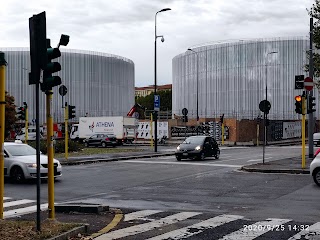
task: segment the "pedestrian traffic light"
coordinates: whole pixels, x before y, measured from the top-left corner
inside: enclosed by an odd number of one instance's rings
[[[68,105],[68,119],[71,119],[76,117],[75,112],[75,108],[77,107],[70,105]]]
[[[61,67],[60,63],[56,62],[52,62],[50,61],[61,56],[61,52],[60,52],[59,48],[52,48],[50,45],[50,39],[47,39],[47,48],[46,52],[47,56],[47,63],[45,69],[43,73],[43,81],[41,84],[41,89],[44,93],[45,92],[49,90],[52,90],[52,88],[61,84],[61,78],[58,76],[52,76],[52,74],[57,72],[61,70]]]
[[[188,122],[188,116],[187,115],[183,115],[182,119],[184,123],[185,122]]]
[[[307,108],[307,112],[308,114],[316,111],[316,109],[314,108],[316,105],[317,104],[313,101],[315,101],[315,97],[311,96],[308,97]]]
[[[18,109],[19,111],[17,113],[17,118],[20,120],[25,120],[26,118],[26,108],[24,107],[19,107]]]
[[[298,114],[302,114],[302,96],[300,95],[296,96],[295,97],[295,112]]]

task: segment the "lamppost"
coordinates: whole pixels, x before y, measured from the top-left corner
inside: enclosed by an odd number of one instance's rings
[[[198,52],[195,51],[189,48],[187,50],[192,52],[196,54],[197,60],[197,73],[196,88],[196,111],[197,127],[197,136],[198,134],[199,119],[198,106],[199,108],[198,99],[198,86],[199,82],[198,84],[199,67],[199,59]]]
[[[268,113],[264,112],[264,136],[263,153],[263,163],[264,165],[265,153],[265,149],[267,141],[267,114]],[[265,95],[266,93],[265,101],[266,99],[265,103],[267,103],[268,96],[267,98],[268,91],[267,82],[268,59],[269,54],[279,53],[276,51],[271,51],[273,52],[268,52],[266,56],[266,77],[265,84],[266,82],[265,89]]]
[[[154,56],[154,96],[156,96],[157,92],[157,55],[157,46],[156,48],[157,38],[160,37],[161,37],[161,41],[164,42],[164,38],[162,35],[158,36],[157,37],[156,28],[156,18],[158,13],[166,11],[171,10],[170,8],[165,8],[161,10],[157,12],[156,11],[155,18],[155,40],[154,45],[155,43]],[[157,152],[157,116],[157,111],[158,110],[154,109],[154,114],[155,130],[154,147],[154,151]]]

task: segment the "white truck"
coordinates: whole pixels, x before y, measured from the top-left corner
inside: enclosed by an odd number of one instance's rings
[[[73,124],[70,133],[70,139],[78,141],[82,141],[84,139],[96,134],[102,133],[103,134],[110,134],[115,135],[119,144],[125,143],[129,143],[133,142],[136,137],[137,128],[138,126],[138,120],[132,117],[114,116],[108,117],[79,117],[79,124]]]

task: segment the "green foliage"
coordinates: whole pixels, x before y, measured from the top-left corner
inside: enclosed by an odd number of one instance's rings
[[[14,127],[14,125],[17,119],[16,118],[15,102],[15,98],[12,96],[7,93],[9,92],[5,92],[5,102],[6,100],[5,109],[5,138],[9,137],[11,129],[12,131]]]
[[[76,142],[69,140],[68,145],[68,152],[77,152],[83,149],[83,145],[77,142]],[[57,153],[65,153],[65,143],[64,139],[62,140],[56,140],[54,146],[54,152]],[[43,154],[47,154],[47,141],[45,140],[41,140],[40,143],[40,150]],[[36,148],[36,141],[28,141],[28,144],[33,147]]]
[[[170,90],[167,90],[163,91],[158,91],[157,94],[158,95],[160,96],[160,110],[163,111],[172,110],[172,91]],[[151,93],[151,94],[144,97],[136,97],[136,103],[138,103],[146,107],[148,111],[149,110],[153,110],[154,108],[154,93]]]
[[[320,54],[315,52],[320,48],[320,0],[315,0],[315,2],[312,6],[311,9],[308,9],[308,12],[311,18],[312,16],[314,20],[313,37],[313,44],[315,48],[316,51],[313,51],[314,72],[314,77],[319,78],[320,76]],[[305,71],[309,71],[309,66],[308,63],[305,67]],[[317,88],[320,89],[320,84],[318,80],[316,83]],[[310,57],[310,53],[308,50],[307,54],[308,60]]]

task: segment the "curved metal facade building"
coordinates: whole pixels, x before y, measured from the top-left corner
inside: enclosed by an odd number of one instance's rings
[[[59,74],[62,80],[62,85],[67,86],[67,93],[63,98],[59,93],[59,87],[53,88],[52,114],[55,122],[64,122],[64,110],[63,107],[67,101],[69,105],[76,105],[76,118],[71,121],[77,121],[79,117],[87,115],[92,116],[126,116],[127,113],[134,104],[134,93],[135,73],[133,61],[126,58],[114,55],[96,52],[65,49],[61,49],[62,55],[59,59],[62,69]],[[35,85],[29,85],[28,75],[30,67],[30,54],[28,48],[0,48],[0,51],[4,52],[7,63],[6,72],[6,89],[10,95],[15,96],[15,103],[18,107],[23,105],[23,101],[28,103],[29,117],[29,123],[35,118]],[[45,114],[46,108],[45,95],[40,89],[40,124],[45,122]]]
[[[269,119],[281,119],[286,120],[297,119],[301,116],[295,113],[295,104],[294,96],[301,94],[303,90],[295,90],[295,75],[308,75],[304,70],[304,65],[308,63],[306,52],[309,48],[309,39],[296,37],[287,39],[265,39],[220,43],[198,47],[174,57],[172,62],[173,82],[173,114],[182,115],[181,111],[184,107],[188,109],[188,118],[196,118],[196,103],[198,94],[198,111],[200,119],[204,117],[210,118],[218,117],[224,113],[226,118],[253,119],[263,114],[259,109],[259,102],[267,98],[271,105]],[[313,91],[318,103],[318,91]],[[316,108],[319,110],[319,103]]]

